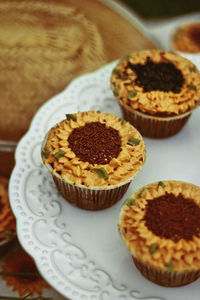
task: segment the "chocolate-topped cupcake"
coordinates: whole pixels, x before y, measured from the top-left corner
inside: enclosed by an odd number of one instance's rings
[[[178,181],[162,181],[147,185],[129,197],[123,204],[120,212],[119,229],[121,235],[133,258],[135,265],[146,278],[160,285],[167,286],[180,286],[185,285],[197,279],[200,275],[200,188],[192,184]]]
[[[173,49],[173,50],[178,51],[184,53],[199,54],[200,52],[200,22],[191,23],[190,21],[190,23],[181,25],[177,28],[174,31],[171,40],[171,45]]]
[[[121,199],[133,178],[141,168],[145,161],[145,148],[143,140],[139,132],[123,119],[111,114],[93,111],[79,112],[75,114],[67,114],[65,119],[50,130],[46,137],[42,147],[42,157],[45,164],[51,173],[61,195],[69,202],[81,208],[93,210],[106,208],[111,206]]]
[[[140,132],[144,136],[156,138],[167,137],[175,134],[181,129],[195,108],[200,104],[200,75],[196,66],[189,60],[179,55],[169,51],[154,50],[145,50],[132,54],[120,61],[112,71],[111,80],[111,87],[115,96],[119,103],[125,119],[135,126]]]

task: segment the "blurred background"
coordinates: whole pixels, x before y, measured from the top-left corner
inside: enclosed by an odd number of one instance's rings
[[[200,2],[196,0],[189,0],[191,1],[183,0],[174,0],[176,1],[170,0],[150,0],[152,1],[144,0],[121,0],[121,2],[125,4],[135,12],[141,17],[145,19],[158,19],[169,18],[186,14],[188,14],[196,12],[200,12]]]

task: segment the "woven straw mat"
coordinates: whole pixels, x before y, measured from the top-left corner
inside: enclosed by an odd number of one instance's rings
[[[65,88],[67,84],[76,76],[82,73],[96,69],[106,63],[106,59],[103,42],[96,26],[85,17],[86,16],[75,8],[60,3],[52,2],[38,1],[9,1],[5,0],[0,2],[0,82],[1,86],[0,91],[0,140],[18,140],[28,128],[31,119],[33,115],[41,105],[48,99]]]

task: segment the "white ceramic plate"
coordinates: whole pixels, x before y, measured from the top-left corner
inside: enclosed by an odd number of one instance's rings
[[[190,285],[179,288],[165,288],[154,284],[142,277],[133,264],[131,258],[118,233],[117,225],[120,205],[129,194],[146,184],[160,180],[181,180],[200,185],[200,132],[199,128],[200,110],[196,110],[180,133],[173,137],[161,140],[145,139],[147,151],[147,160],[142,170],[134,180],[122,201],[111,208],[97,212],[85,211],[74,207],[67,203],[57,192],[51,176],[43,166],[40,154],[41,143],[48,129],[64,118],[66,113],[73,113],[78,111],[97,110],[121,115],[119,107],[112,94],[109,83],[110,73],[116,63],[115,61],[94,73],[85,75],[75,80],[61,93],[44,104],[34,117],[29,130],[19,143],[16,152],[16,164],[10,180],[9,193],[11,205],[17,220],[17,231],[18,237],[23,247],[34,259],[41,274],[51,286],[67,298],[75,300],[133,300],[137,299],[160,300],[199,300],[200,290],[200,279]]]

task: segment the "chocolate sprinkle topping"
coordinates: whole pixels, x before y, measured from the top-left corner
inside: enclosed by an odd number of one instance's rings
[[[164,62],[156,63],[151,60],[150,57],[147,57],[145,64],[133,64],[129,61],[127,67],[134,71],[137,77],[135,81],[136,85],[143,87],[143,91],[146,92],[157,90],[167,92],[171,91],[175,93],[179,93],[184,83],[184,79],[181,71],[172,63],[168,62]]]
[[[88,162],[91,164],[108,164],[113,158],[117,158],[121,150],[121,139],[119,134],[117,130],[111,127],[106,127],[106,125],[99,122],[92,122],[88,123],[81,127],[73,129],[68,139],[69,145],[71,149],[81,161]]]
[[[158,197],[148,201],[144,218],[145,223],[149,230],[151,230],[155,235],[178,242],[180,239],[191,240],[193,236],[200,236],[200,207],[191,199],[186,199],[181,193],[177,196],[171,193],[166,193],[165,195]]]

